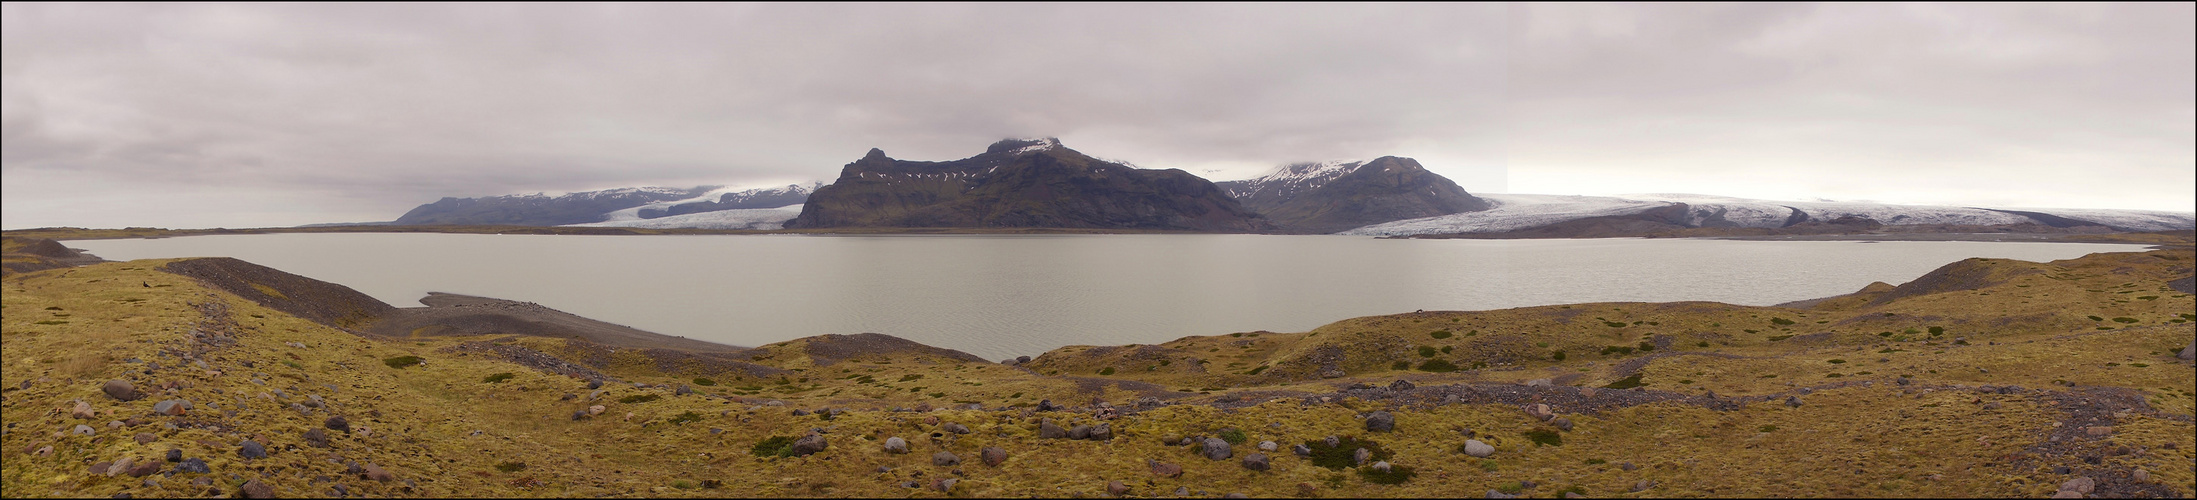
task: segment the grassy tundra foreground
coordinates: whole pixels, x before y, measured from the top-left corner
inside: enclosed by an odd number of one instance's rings
[[[1854,294],[1772,308],[1706,303],[1598,303],[1468,312],[1438,311],[1349,319],[1301,333],[1243,332],[1146,345],[1062,348],[1011,366],[876,334],[815,336],[752,348],[674,346],[501,300],[451,300],[469,312],[406,313],[338,287],[227,259],[149,260],[12,272],[3,279],[0,496],[172,496],[1176,496],[1420,497],[1513,494],[1528,496],[2192,496],[2196,379],[2179,352],[2193,343],[2192,250],[2097,254],[2053,263],[1970,258],[1898,287],[1879,283]]]

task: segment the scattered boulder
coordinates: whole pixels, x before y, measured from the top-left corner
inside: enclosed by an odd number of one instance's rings
[[[102,387],[102,391],[107,395],[114,399],[122,401],[133,401],[144,396],[135,390],[133,385],[130,381],[121,379],[106,381]]]
[[[1256,446],[1258,450],[1268,452],[1278,451],[1278,444],[1273,441],[1262,441]]]
[[[1259,453],[1253,453],[1246,456],[1242,459],[1241,463],[1243,467],[1250,470],[1263,471],[1269,470],[1271,467],[1270,461],[1267,455]]]
[[[2065,482],[2059,487],[2059,491],[2066,492],[2074,492],[2082,494],[2088,494],[2093,492],[2096,486],[2096,481],[2089,477],[2085,476],[2072,479]]]
[[[823,451],[829,446],[826,440],[822,435],[811,434],[798,439],[791,446],[791,454],[794,456],[804,456]]]
[[[578,421],[593,416],[587,410],[581,409],[583,410],[575,410],[570,416],[571,420]]]
[[[608,410],[604,405],[592,405],[587,410],[588,415],[593,416],[599,415]]]
[[[1384,474],[1392,472],[1392,466],[1389,462],[1383,461],[1378,461],[1371,466],[1372,470]]]
[[[272,487],[256,479],[254,479],[240,486],[239,495],[244,498],[276,498],[275,493]]]
[[[953,466],[960,464],[960,458],[956,455],[950,452],[945,451],[941,451],[934,454],[932,458],[933,464],[937,466]]]
[[[80,424],[73,429],[73,434],[89,436],[95,435],[95,431],[91,426]]]
[[[1229,443],[1222,439],[1209,437],[1202,441],[1202,447],[1201,454],[1210,460],[1221,460],[1229,458],[1232,456]]]
[[[165,460],[169,462],[180,462],[183,458],[181,449],[169,449],[165,454]]]
[[[2177,358],[2183,360],[2197,360],[2197,340],[2192,340],[2189,346],[2186,347],[2178,353]]]
[[[1592,398],[1598,391],[1594,388],[1589,387],[1585,388],[1581,388],[1579,391],[1579,395],[1583,398]]]
[[[1105,441],[1110,440],[1112,436],[1110,424],[1105,423],[1101,423],[1089,429],[1086,439],[1097,441]]]
[[[2131,472],[2132,479],[2139,483],[2145,483],[2150,481],[2150,476],[2148,471],[2144,469],[2136,469]]]
[[[1364,465],[1367,461],[1371,459],[1372,454],[1367,448],[1358,448],[1353,451],[1353,466],[1357,466]]]
[[[1053,439],[1068,437],[1068,432],[1057,425],[1050,419],[1042,419],[1039,426],[1039,438]]]
[[[1784,401],[1787,406],[1796,408],[1803,405],[1802,401],[1796,396],[1790,396]]]
[[[1152,473],[1157,476],[1170,478],[1182,476],[1183,470],[1180,465],[1154,461],[1150,461],[1148,464]]]
[[[931,487],[937,491],[946,492],[951,492],[952,488],[957,484],[959,480],[954,478],[941,478],[933,481]]]
[[[117,462],[99,462],[91,465],[88,469],[89,474],[93,475],[112,476],[111,470],[116,469]],[[120,463],[126,468],[131,459],[125,457]]]
[[[906,440],[897,436],[887,438],[883,445],[883,450],[888,453],[897,454],[907,453],[909,450],[909,446]]]
[[[1537,419],[1545,422],[1552,419],[1556,416],[1546,404],[1535,404],[1527,407],[1526,411],[1531,416]]]
[[[1085,425],[1079,425],[1070,429],[1067,433],[1066,438],[1076,440],[1089,439],[1092,427]]]
[[[1479,458],[1486,458],[1490,456],[1495,452],[1495,448],[1492,446],[1477,440],[1467,440],[1464,445],[1464,449],[1465,453],[1471,456]]]
[[[812,413],[805,409],[797,409],[799,408],[792,410],[790,414],[793,416],[806,416]]]
[[[585,386],[585,388],[591,390],[600,389],[603,384],[601,380],[590,380]]]
[[[1311,449],[1307,446],[1303,444],[1299,444],[1291,446],[1292,453],[1301,457],[1309,457],[1311,454]]]
[[[1112,480],[1107,483],[1105,489],[1108,494],[1114,496],[1120,496],[1124,495],[1129,491],[1129,487],[1121,481],[1117,480]]]
[[[259,459],[268,457],[265,447],[256,441],[250,440],[246,440],[240,446],[237,453],[240,456],[247,459]]]
[[[73,418],[84,419],[93,419],[97,416],[96,412],[89,403],[79,400],[74,403],[71,414]]]
[[[156,435],[149,433],[138,433],[132,438],[139,444],[147,444],[159,440]]]
[[[1044,399],[1039,402],[1036,409],[1041,412],[1062,411],[1067,409],[1065,407],[1054,404],[1048,399]]]
[[[316,428],[304,432],[302,436],[308,445],[321,448],[327,448],[329,445],[329,437],[325,430]]]
[[[349,433],[351,429],[346,418],[340,415],[336,415],[323,420],[325,429]]]
[[[198,473],[200,474],[211,473],[210,467],[201,459],[195,457],[182,460],[174,471],[178,473]]]
[[[1395,418],[1391,413],[1384,411],[1376,411],[1367,416],[1365,424],[1368,431],[1377,432],[1390,432],[1394,430],[1395,424]]]
[[[1573,422],[1565,418],[1559,417],[1552,420],[1551,424],[1564,431],[1568,431],[1572,430],[1574,426]]]
[[[2100,437],[2112,435],[2116,429],[2112,426],[2093,426],[2085,429],[2086,434],[2093,437]]]
[[[958,434],[969,434],[973,431],[967,427],[958,423],[948,422],[941,426],[941,429],[947,432]]]
[[[131,467],[126,473],[132,477],[145,477],[157,473],[161,467],[160,462],[149,460]]]
[[[692,394],[694,391],[687,385],[681,384],[677,386],[674,392],[675,395],[685,395]]]
[[[1392,391],[1402,391],[1414,389],[1417,386],[1408,380],[1399,379],[1394,381],[1386,387]]]
[[[361,473],[363,478],[376,481],[385,482],[391,481],[395,479],[394,474],[382,468],[375,464],[369,463],[361,466]]]
[[[986,447],[980,450],[980,458],[985,465],[993,467],[998,467],[1009,458],[1007,453],[1002,449],[998,447]]]

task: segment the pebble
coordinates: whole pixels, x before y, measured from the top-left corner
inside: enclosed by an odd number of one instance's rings
[[[394,480],[395,475],[375,464],[369,463],[363,465],[361,468],[362,477],[366,479],[383,482]]]
[[[1121,496],[1125,494],[1129,491],[1129,486],[1118,480],[1112,480],[1107,483],[1105,488],[1109,495],[1117,496]]]
[[[169,449],[165,454],[164,459],[169,462],[180,462],[183,458],[183,453],[181,449]]]
[[[2097,437],[2107,436],[2113,434],[2115,428],[2111,426],[2092,426],[2085,429],[2086,435]]]
[[[1008,455],[1003,449],[996,447],[986,447],[980,450],[980,459],[988,466],[995,467],[999,466],[1008,459]]]
[[[1390,413],[1385,411],[1376,411],[1367,416],[1365,424],[1368,431],[1375,432],[1390,432],[1394,430],[1395,424],[1394,416]]]
[[[1552,420],[1551,424],[1564,431],[1569,431],[1573,429],[1575,425],[1567,418],[1559,417]]]
[[[1278,444],[1273,441],[1262,441],[1256,446],[1260,451],[1272,452],[1278,450]]]
[[[1270,461],[1267,455],[1258,453],[1254,453],[1246,456],[1242,459],[1241,463],[1244,468],[1251,470],[1262,471],[1269,470],[1271,467]]]
[[[245,498],[275,498],[275,493],[272,487],[256,479],[246,483],[240,487],[239,495]]]
[[[1364,448],[1359,448],[1353,451],[1353,465],[1356,466],[1364,465],[1369,459],[1370,461],[1372,455],[1370,451]]]
[[[149,461],[138,464],[130,468],[126,473],[133,477],[143,477],[151,475],[158,472],[161,467],[160,462],[147,460]]]
[[[73,431],[75,434],[88,436],[95,435],[95,431],[91,426],[79,424],[75,426]]]
[[[950,492],[959,480],[954,478],[943,478],[935,480],[932,484],[932,488],[942,492]]]
[[[933,464],[937,466],[951,466],[960,464],[960,458],[951,452],[941,451],[934,454],[932,458]]]
[[[2134,469],[2131,474],[2132,478],[2137,482],[2148,482],[2150,478],[2148,471],[2144,469]]]
[[[1466,440],[1464,447],[1465,453],[1471,456],[1479,458],[1486,458],[1490,456],[1495,452],[1495,448],[1487,444],[1477,440]]]
[[[942,430],[956,434],[970,434],[972,431],[967,427],[958,423],[949,422],[941,426]]]
[[[78,400],[75,403],[71,413],[72,417],[82,419],[91,419],[96,417],[96,413],[89,403]]]
[[[1802,406],[1802,401],[1796,396],[1790,396],[1785,400],[1785,404],[1790,407],[1794,407],[1796,408]]]
[[[1380,461],[1373,464],[1372,469],[1377,472],[1382,473],[1387,473],[1392,472],[1392,468],[1391,464],[1385,461]]]
[[[1218,438],[1214,438],[1208,437],[1202,443],[1203,447],[1201,454],[1210,460],[1223,460],[1231,457],[1232,453],[1230,449],[1230,445],[1225,441]]]
[[[1311,456],[1311,450],[1308,446],[1301,444],[1291,446],[1292,453],[1298,456]]]
[[[883,450],[888,453],[899,454],[908,452],[908,442],[901,437],[895,436],[887,438],[883,445]]]
[[[587,410],[588,415],[593,416],[599,415],[608,410],[604,405],[592,405]]]

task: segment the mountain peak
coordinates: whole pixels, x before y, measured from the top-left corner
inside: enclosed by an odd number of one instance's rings
[[[1045,137],[1043,138],[1009,138],[994,143],[988,147],[986,153],[1000,153],[1004,152],[1018,155],[1033,152],[1043,151],[1062,147],[1059,140],[1053,137]]]
[[[891,160],[880,148],[871,148],[861,160]]]

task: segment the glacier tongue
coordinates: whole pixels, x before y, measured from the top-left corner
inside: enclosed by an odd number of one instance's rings
[[[1489,210],[1390,222],[1351,229],[1337,234],[1387,236],[1430,234],[1504,232],[1593,217],[1629,215],[1679,203],[1688,205],[1694,226],[1777,228],[1799,221],[1829,221],[1850,216],[1868,218],[1887,225],[1918,225],[1933,224],[1986,226],[2041,222],[2015,212],[2038,213],[2134,231],[2155,231],[2197,227],[2197,214],[2153,211],[2084,209],[2004,209],[1827,201],[1795,202],[1760,200],[1720,196],[1685,194],[1651,194],[1612,196],[1583,196],[1516,194],[1478,194],[1495,205]]]

